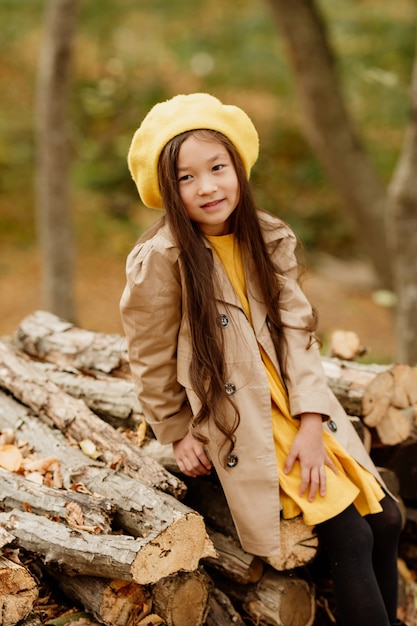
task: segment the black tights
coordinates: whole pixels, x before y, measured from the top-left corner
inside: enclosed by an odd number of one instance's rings
[[[396,623],[398,583],[397,576],[397,552],[399,536],[401,531],[401,514],[394,500],[387,495],[381,502],[383,508],[382,512],[362,517],[353,505],[338,515],[316,526],[316,530],[320,545],[323,549],[329,563],[334,585],[335,598],[339,619],[338,624],[345,626],[389,626]]]

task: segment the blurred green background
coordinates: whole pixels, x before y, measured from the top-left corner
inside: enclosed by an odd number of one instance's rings
[[[134,131],[153,103],[181,92],[207,91],[246,110],[257,126],[261,141],[261,155],[251,178],[259,205],[277,214],[292,225],[303,242],[312,265],[319,252],[344,260],[361,258],[351,221],[303,137],[301,115],[282,41],[265,0],[120,0],[80,1],[70,106],[72,165],[72,205],[77,248],[77,295],[80,305],[80,323],[108,331],[119,331],[117,300],[123,287],[124,259],[139,233],[159,215],[142,207],[126,166],[126,154]],[[0,0],[0,68],[2,84],[0,107],[0,286],[3,290],[0,333],[9,332],[22,316],[39,306],[37,252],[34,212],[34,109],[37,64],[43,32],[43,0]],[[415,3],[411,0],[382,1],[371,0],[322,0],[319,4],[328,26],[329,38],[334,49],[347,102],[361,136],[381,176],[388,182],[399,153],[408,112],[410,75],[415,43]]]

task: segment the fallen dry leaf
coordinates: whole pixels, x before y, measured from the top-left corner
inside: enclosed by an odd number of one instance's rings
[[[33,458],[33,457],[23,460],[22,466],[25,471],[31,472],[35,472],[44,473],[48,471],[53,464],[58,463],[58,459],[53,456],[42,458]]]
[[[5,444],[0,447],[0,466],[7,470],[14,472],[18,472],[21,467],[23,459],[22,455],[18,448],[13,444]]]
[[[68,524],[72,525],[75,524],[79,526],[83,525],[84,521],[84,517],[83,512],[79,504],[72,502],[66,502],[65,507],[68,511],[67,520]]]
[[[140,447],[142,445],[144,441],[146,436],[147,428],[146,421],[142,420],[137,429],[137,443]]]
[[[94,460],[96,460],[100,457],[102,453],[98,450],[94,442],[88,439],[85,439],[81,441],[79,445],[83,453]]]

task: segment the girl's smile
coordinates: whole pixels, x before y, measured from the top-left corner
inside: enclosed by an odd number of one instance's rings
[[[228,152],[221,143],[191,135],[182,144],[179,151],[177,167],[179,192],[188,216],[197,224],[205,235],[216,236],[227,234],[229,230],[230,217],[236,207],[239,200],[239,185],[234,165]]]

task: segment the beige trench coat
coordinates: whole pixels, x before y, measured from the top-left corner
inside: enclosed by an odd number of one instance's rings
[[[257,344],[263,347],[279,372],[280,368],[269,331],[265,308],[250,263],[245,266],[247,288],[252,317],[252,327],[248,321],[224,271],[215,258],[215,269],[219,278],[218,308],[224,340],[228,379],[224,381],[240,411],[240,424],[236,433],[235,466],[225,469],[218,456],[219,435],[210,421],[202,432],[209,437],[208,451],[222,484],[242,546],[247,552],[270,557],[279,553],[279,535],[280,515],[279,482],[271,423],[271,400],[269,386]],[[199,402],[191,387],[188,373],[191,356],[190,337],[186,320],[182,314],[182,271],[178,259],[178,251],[168,227],[164,225],[150,240],[137,245],[129,255],[127,263],[127,282],[121,301],[121,314],[128,345],[131,369],[145,417],[159,441],[164,444],[181,439],[188,431],[192,414],[199,410]],[[281,298],[281,317],[284,324],[288,350],[285,382],[288,390],[291,413],[295,419],[302,412],[317,412],[326,417],[322,426],[333,434],[353,457],[380,480],[379,475],[343,409],[327,386],[317,343],[308,331],[288,327],[305,327],[311,318],[312,309],[297,283],[297,267],[294,252],[296,240],[289,228],[277,218],[261,214],[265,239],[283,273],[285,282]]]

